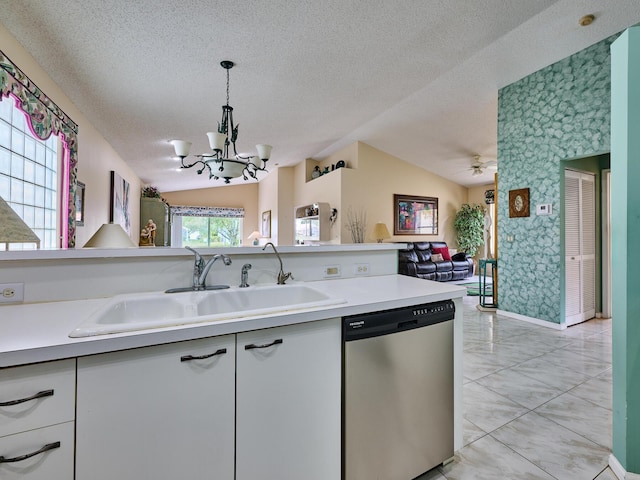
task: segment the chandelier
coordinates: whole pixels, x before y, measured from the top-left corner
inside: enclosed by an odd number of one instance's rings
[[[198,167],[197,173],[201,174],[206,170],[209,174],[210,179],[223,179],[227,185],[231,179],[243,176],[244,180],[251,178],[257,179],[257,171],[266,171],[266,163],[270,157],[272,146],[263,144],[256,145],[257,155],[242,156],[237,153],[236,144],[238,133],[238,126],[233,123],[233,109],[229,104],[229,71],[235,64],[231,61],[226,60],[219,63],[227,72],[226,105],[222,105],[222,117],[216,132],[208,132],[207,136],[213,153],[207,153],[200,155],[195,155],[198,159],[190,163],[185,163],[185,159],[189,154],[191,142],[180,140],[172,140],[176,156],[181,159],[181,168],[187,168]],[[233,157],[229,156],[229,146],[233,147]]]

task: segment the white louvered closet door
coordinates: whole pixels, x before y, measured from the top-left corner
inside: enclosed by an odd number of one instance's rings
[[[594,317],[596,293],[595,288],[596,261],[595,202],[595,178],[594,174],[565,170],[565,270],[566,274],[565,321],[568,326]]]

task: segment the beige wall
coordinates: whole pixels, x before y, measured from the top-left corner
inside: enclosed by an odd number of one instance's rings
[[[460,205],[468,201],[468,189],[457,184],[363,143],[358,142],[358,168],[349,175],[344,177],[342,204],[343,213],[350,205],[353,209],[366,208],[368,222],[366,242],[374,242],[373,227],[376,222],[384,222],[392,235],[391,242],[440,240],[447,242],[452,248],[456,248],[456,237],[453,225],[455,214]],[[393,194],[415,195],[438,198],[439,218],[439,235],[393,235]],[[343,228],[343,243],[350,243],[350,233]],[[342,225],[346,221],[343,214]]]
[[[141,187],[140,179],[116,153],[103,137],[32,57],[0,23],[0,48],[29,78],[79,126],[78,143],[78,180],[86,184],[85,199],[85,225],[77,227],[76,244],[80,248],[98,228],[109,220],[110,178],[110,171],[113,170],[130,183],[132,196],[130,211],[132,220],[131,237],[136,245],[139,237],[139,208],[138,193]]]
[[[468,202],[466,203],[472,204],[476,204],[485,205],[485,191],[489,190],[494,188],[493,182],[485,185],[472,187],[468,189],[469,191]]]
[[[260,244],[264,244],[270,241],[277,245],[291,245],[293,242],[293,210],[290,206],[293,204],[293,189],[294,167],[281,167],[272,172],[260,181],[259,186],[258,218],[261,225],[262,221],[262,217],[267,211],[271,211],[271,236],[260,240]]]
[[[170,205],[191,206],[225,207],[234,208],[244,208],[245,214],[243,225],[243,245],[251,245],[251,241],[246,238],[255,230],[260,230],[258,219],[258,182],[247,182],[246,184],[171,192],[162,192],[162,196]]]

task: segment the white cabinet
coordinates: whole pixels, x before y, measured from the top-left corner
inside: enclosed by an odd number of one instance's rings
[[[341,478],[341,324],[339,318],[322,321],[237,334],[236,479],[245,480],[259,478],[285,480],[331,480]]]
[[[341,324],[339,318],[322,321],[92,356],[78,359],[76,430],[76,480],[151,479],[157,480],[192,479],[240,480],[260,478],[284,480],[332,480],[341,478]],[[210,357],[181,362],[186,355]]]
[[[0,457],[4,457],[5,461],[0,462],[0,480],[72,480],[74,468],[74,422],[66,422],[61,424],[54,425],[11,435],[0,438]]]
[[[7,480],[73,479],[75,392],[75,359],[59,361],[4,369],[0,369],[0,479]]]
[[[235,335],[218,337],[78,358],[76,480],[150,479],[159,480],[198,480],[207,478],[223,480],[232,480],[234,476],[234,429]]]

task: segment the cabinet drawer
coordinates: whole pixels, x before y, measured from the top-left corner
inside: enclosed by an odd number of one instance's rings
[[[74,421],[65,423],[0,438],[0,457],[7,459],[14,459],[37,452],[47,445],[51,445],[51,449],[22,460],[11,462],[0,462],[0,479],[5,480],[50,480],[54,479],[65,480],[73,480],[74,470],[73,458],[74,450]],[[59,442],[59,446],[55,445]]]
[[[75,359],[71,359],[46,363],[0,369],[0,437],[59,423],[74,420],[75,412]]]

